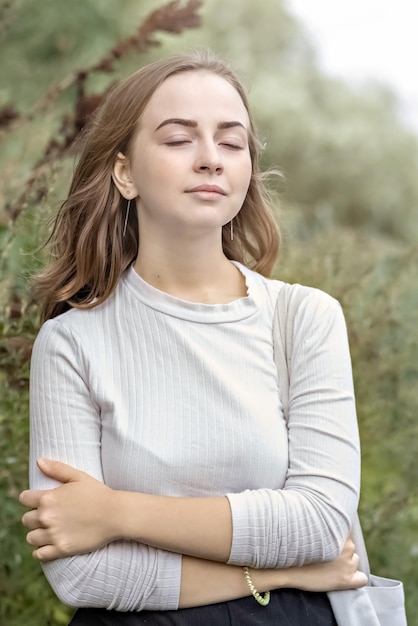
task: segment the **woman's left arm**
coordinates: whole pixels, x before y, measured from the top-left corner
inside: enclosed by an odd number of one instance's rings
[[[57,462],[51,462],[40,466],[43,472],[66,484],[49,492],[23,492],[20,502],[35,509],[24,516],[24,523],[32,530],[27,537],[31,545],[42,546],[34,553],[38,558],[45,559],[91,551],[118,538],[131,539],[172,552],[223,562],[260,568],[281,567],[335,559],[342,550],[357,506],[359,487],[359,447],[350,358],[344,318],[338,303],[322,292],[314,290],[301,304],[296,318],[289,403],[289,470],[284,488],[279,490],[263,489],[249,490],[224,497],[186,498],[160,496],[112,490],[84,474]],[[95,528],[91,535],[87,528]]]
[[[229,563],[240,564],[244,558],[254,567],[285,567],[321,561],[332,561],[339,555],[350,530],[357,509],[360,485],[360,450],[350,355],[345,320],[340,304],[329,295],[317,289],[312,289],[299,306],[293,325],[293,346],[289,366],[288,438],[289,446],[288,470],[284,488],[276,491],[263,489],[228,495],[233,516],[233,541]]]

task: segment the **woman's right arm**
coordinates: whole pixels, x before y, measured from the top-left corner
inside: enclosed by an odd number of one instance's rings
[[[67,328],[59,320],[51,320],[44,325],[35,342],[31,363],[30,406],[31,433],[30,476],[31,489],[50,489],[60,484],[41,473],[36,464],[36,459],[42,457],[50,458],[68,463],[104,482],[101,461],[101,434],[100,411],[91,396],[88,385],[88,364],[80,346]],[[112,608],[124,611],[147,609],[177,609],[180,590],[182,556],[135,542],[117,541],[89,554],[54,560],[43,564],[45,575],[58,597],[66,604],[79,607],[83,606]]]
[[[359,558],[355,551],[355,547],[352,541],[348,539],[341,554],[335,561],[319,563],[281,569],[265,569],[251,570],[251,578],[256,589],[261,593],[270,590],[281,588],[295,588],[315,592],[358,588],[367,584],[367,576],[358,570]],[[181,588],[179,604],[180,608],[204,605],[235,599],[249,595],[249,589],[244,577],[242,567],[227,565],[211,561],[206,561],[189,557],[183,557]]]

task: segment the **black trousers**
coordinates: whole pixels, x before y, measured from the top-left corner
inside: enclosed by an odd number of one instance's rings
[[[151,626],[295,626],[337,626],[327,595],[323,593],[315,593],[292,589],[281,589],[272,592],[270,603],[265,607],[260,606],[252,596],[228,602],[200,607],[166,611],[119,612],[102,609],[78,609],[69,626],[138,626],[142,625]]]

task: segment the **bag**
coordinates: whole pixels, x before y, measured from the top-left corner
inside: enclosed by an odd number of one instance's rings
[[[407,626],[407,622],[404,603],[404,594],[403,583],[399,581],[380,577],[370,574],[370,568],[366,549],[359,519],[357,514],[352,529],[353,540],[360,558],[360,570],[367,574],[370,583],[365,587],[358,589],[335,591],[327,592],[338,626]],[[273,338],[274,356],[277,369],[283,407],[286,419],[288,418],[289,374],[293,343],[293,328],[297,310],[303,299],[311,292],[311,288],[296,284],[292,285],[284,283],[278,294],[273,321]]]
[[[395,580],[381,577],[371,574],[368,558],[358,515],[356,515],[352,529],[353,540],[360,558],[360,570],[367,574],[369,581],[368,586],[355,590],[334,591],[327,593],[339,626],[359,626],[363,624],[369,626],[407,626],[404,602],[404,591],[402,582]]]

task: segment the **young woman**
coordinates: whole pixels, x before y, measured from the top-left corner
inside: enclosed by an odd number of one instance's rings
[[[31,546],[56,594],[66,603],[79,608],[71,624],[336,624],[325,591],[366,585],[349,534],[359,492],[359,447],[347,336],[340,306],[330,297],[314,288],[299,307],[295,323],[288,423],[284,417],[273,352],[273,311],[283,283],[268,278],[278,250],[279,234],[267,204],[262,174],[258,167],[259,146],[243,88],[231,71],[210,53],[166,58],[141,69],[113,90],[89,128],[68,197],[57,216],[52,236],[53,262],[38,279],[44,322],[35,344],[31,370],[31,490],[21,493],[20,501],[32,509],[23,516]]]

